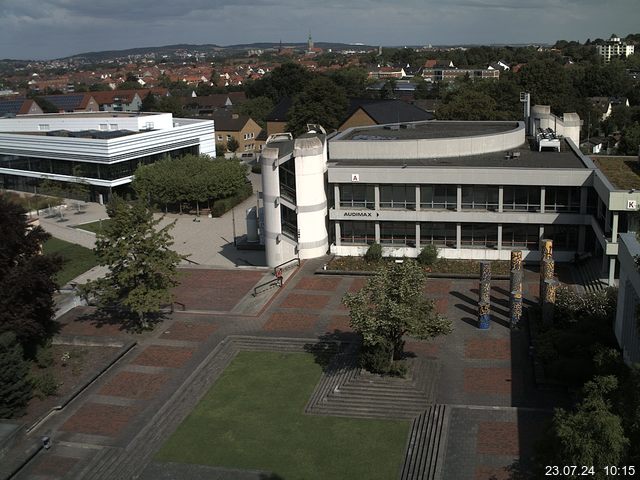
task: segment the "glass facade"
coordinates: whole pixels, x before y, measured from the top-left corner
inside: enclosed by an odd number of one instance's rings
[[[553,248],[556,250],[577,250],[578,244],[578,225],[546,225],[544,228],[544,237],[553,240]]]
[[[462,248],[497,248],[498,238],[498,224],[473,223],[471,224],[462,224],[461,231],[461,244]]]
[[[283,234],[297,241],[298,237],[297,215],[296,212],[290,209],[284,205],[281,205],[281,218],[282,230]]]
[[[420,209],[441,209],[456,210],[457,206],[457,187],[454,185],[424,185],[420,187]]]
[[[36,157],[31,157],[0,154],[0,167],[4,168],[37,172],[47,174],[54,174],[104,180],[115,180],[133,175],[138,165],[147,165],[166,158],[175,158],[190,154],[198,154],[198,147],[194,146],[175,150],[110,164],[102,164],[72,160],[64,160]]]
[[[560,213],[565,212],[576,213],[580,213],[580,187],[545,187],[545,212],[556,212]]]
[[[362,245],[371,244],[375,242],[375,222],[357,221],[342,221],[340,224],[341,244]]]
[[[340,206],[347,208],[356,208],[375,209],[375,189],[374,185],[366,184],[340,184]]]
[[[280,193],[282,197],[294,203],[296,202],[296,192],[295,169],[295,161],[291,160],[280,165],[279,168]]]
[[[539,187],[523,186],[505,186],[503,189],[503,209],[506,211],[524,211],[535,212],[540,210],[540,206],[541,192]]]
[[[498,210],[499,188],[496,186],[465,186],[462,187],[462,209],[471,209],[495,211]]]
[[[539,241],[539,225],[515,224],[503,224],[502,229],[502,248],[521,248],[530,250],[534,250],[538,249]]]
[[[416,206],[416,185],[409,185],[397,184],[395,185],[380,185],[380,208],[405,209],[415,210]]]
[[[380,222],[380,243],[384,245],[406,246],[415,247],[416,243],[416,232],[415,223],[405,222]]]
[[[425,223],[420,223],[420,244],[423,245],[431,244],[443,247],[456,248],[456,223]]]

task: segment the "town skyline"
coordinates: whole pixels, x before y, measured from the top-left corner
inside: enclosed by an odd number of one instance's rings
[[[344,4],[335,0],[320,6],[312,3],[265,0],[245,0],[240,4],[223,1],[209,2],[194,0],[178,5],[162,1],[152,3],[146,0],[134,4],[117,1],[108,5],[89,2],[50,0],[41,2],[8,0],[0,8],[0,58],[39,60],[56,59],[87,52],[161,46],[175,44],[205,44],[228,45],[264,42],[301,43],[311,33],[315,41],[388,46],[429,45],[553,44],[556,40],[573,40],[583,42],[589,38],[606,38],[613,33],[624,36],[636,30],[640,16],[632,0],[619,0],[602,9],[600,3],[591,1],[562,3],[552,0],[545,0],[533,6],[523,4],[517,0],[486,1],[474,0],[442,4],[409,0],[394,3],[393,7],[376,0],[369,0],[366,5]]]

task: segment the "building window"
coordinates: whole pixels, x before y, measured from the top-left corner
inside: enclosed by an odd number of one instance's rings
[[[457,206],[457,187],[454,185],[425,185],[420,187],[420,205],[421,209],[441,209],[456,210]]]
[[[375,222],[355,221],[342,221],[340,224],[341,244],[364,245],[375,243]]]
[[[108,130],[108,124],[104,123],[105,124],[99,124],[99,128],[101,131],[105,131]]]
[[[545,211],[552,212],[568,212],[579,213],[580,209],[580,187],[546,187],[545,192]]]
[[[48,124],[39,124],[38,126],[38,130],[41,131],[49,131],[50,129],[50,125]]]
[[[296,190],[295,167],[295,162],[293,159],[280,165],[279,169],[280,185],[280,192],[282,197],[294,203],[296,202]]]
[[[110,130],[115,131],[119,130],[118,129],[118,124],[111,123],[110,125],[109,123],[109,126]]]
[[[226,138],[227,142],[231,140],[232,138],[232,136],[230,135],[226,135]]]
[[[375,209],[375,190],[373,185],[367,184],[340,184],[340,207],[353,208],[358,208]]]
[[[416,203],[415,200],[415,185],[408,185],[396,184],[394,185],[380,185],[380,208],[385,208],[408,209],[415,210]]]
[[[557,250],[568,250],[570,251],[577,250],[578,238],[578,226],[574,225],[545,225],[544,230],[544,237],[553,240],[553,247]]]
[[[223,140],[223,136],[222,135],[218,135],[217,138],[218,141],[222,141]]]
[[[415,247],[416,233],[415,223],[405,222],[380,222],[380,243],[388,245],[406,246]]]
[[[444,247],[456,248],[457,236],[455,223],[420,223],[420,241],[421,245],[431,244],[434,245]]]
[[[471,224],[462,224],[461,241],[462,248],[496,248],[498,239],[498,228],[496,224],[471,223]]]
[[[297,241],[299,234],[297,224],[297,215],[295,212],[284,205],[281,205],[281,214],[282,230],[283,234]]]
[[[503,210],[522,211],[540,211],[540,187],[514,186],[510,186],[508,187],[504,187],[503,194]]]
[[[523,224],[504,224],[502,228],[502,246],[506,248],[523,248],[529,250],[537,250],[539,243],[539,225]]]
[[[481,210],[487,210],[494,211],[498,209],[498,187],[488,186],[462,186],[462,209]]]

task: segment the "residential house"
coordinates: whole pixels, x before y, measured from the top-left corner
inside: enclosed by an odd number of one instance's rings
[[[349,108],[345,119],[338,128],[338,131],[343,131],[349,128],[356,127],[361,127],[385,124],[402,123],[429,120],[433,120],[434,115],[416,106],[400,100],[384,100],[355,98],[351,98]]]
[[[99,106],[93,96],[93,92],[91,93],[78,93],[55,95],[47,95],[40,97],[52,104],[58,109],[58,113],[71,112],[96,112],[100,110]]]
[[[262,129],[257,123],[248,116],[219,110],[213,113],[212,117],[214,121],[216,136],[216,143],[222,143],[226,145],[233,137],[238,142],[239,147],[236,153],[238,157],[244,154],[254,154],[260,150],[256,140]]]
[[[37,114],[41,114],[44,112],[35,101],[31,99],[21,98],[17,99],[0,100],[0,117],[8,117],[20,115]]]
[[[183,109],[192,115],[203,116],[213,115],[217,110],[230,110],[246,101],[246,96],[244,92],[229,92],[231,93],[217,94],[202,96],[187,97],[180,99],[183,105]]]
[[[634,54],[634,45],[628,44],[624,42],[616,35],[612,34],[608,41],[601,45],[596,46],[598,53],[603,59],[605,63],[609,63],[612,58],[625,58]]]

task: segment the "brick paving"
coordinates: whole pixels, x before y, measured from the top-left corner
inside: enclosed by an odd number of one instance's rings
[[[298,313],[280,312],[276,312],[271,315],[263,328],[266,331],[278,331],[301,332],[305,332],[313,329],[317,323],[319,319],[318,315]]]
[[[48,454],[50,455],[43,456],[36,464],[32,472],[38,475],[41,475],[49,477],[63,477],[73,467],[78,463],[79,459]]]
[[[464,391],[472,393],[477,393],[497,395],[508,395],[512,392],[511,372],[511,368],[487,368],[469,367],[464,369]]]
[[[290,293],[280,305],[280,307],[287,308],[300,308],[318,310],[325,308],[330,300],[330,297],[322,295],[316,295],[300,294]]]
[[[78,409],[76,413],[67,420],[60,429],[69,432],[115,437],[120,434],[138,412],[138,408],[94,403],[85,403]]]
[[[518,426],[516,422],[481,422],[478,426],[478,430],[476,438],[476,452],[480,454],[517,456],[519,453],[519,445]]]
[[[192,357],[194,351],[188,348],[151,345],[141,352],[131,363],[135,364],[159,367],[180,368]]]
[[[347,315],[333,315],[331,318],[329,323],[326,329],[326,331],[331,333],[336,331],[343,332],[352,332],[353,330],[350,325],[350,317]]]
[[[468,339],[465,343],[465,358],[472,359],[482,359],[505,360],[509,360],[511,357],[511,341],[507,338],[484,339]]]
[[[335,291],[342,280],[340,277],[305,277],[300,280],[296,286],[297,289],[306,290]]]
[[[131,353],[104,380],[100,380],[90,393],[103,397],[82,397],[54,421],[52,429],[84,436],[90,444],[92,435],[101,435],[111,439],[109,444],[131,457],[133,464],[149,462],[151,452],[139,457],[133,443],[135,433],[144,431],[150,419],[180,391],[175,388],[217,348],[218,342],[227,334],[246,334],[283,337],[311,338],[329,332],[350,332],[349,318],[340,301],[344,292],[356,292],[364,286],[368,277],[323,277],[312,274],[323,261],[306,261],[261,313],[251,318],[234,317],[229,314],[191,316],[187,313],[171,315],[153,332],[139,337],[138,355]],[[438,310],[453,321],[455,330],[451,335],[428,341],[408,339],[404,350],[439,364],[435,402],[454,406],[448,433],[445,467],[442,478],[501,478],[505,467],[520,455],[529,455],[536,430],[542,423],[540,414],[532,424],[522,421],[520,413],[510,406],[535,405],[540,396],[529,383],[526,334],[516,335],[507,328],[505,315],[508,281],[493,282],[492,296],[494,321],[489,331],[478,331],[476,321],[478,280],[430,279],[425,289],[427,297],[434,299]],[[229,312],[264,275],[264,271],[193,270],[188,271],[176,293],[187,309]],[[98,335],[98,327],[88,322],[74,322],[65,328],[77,328],[80,335],[124,336],[118,325],[106,324]],[[525,282],[526,301],[532,301],[531,292],[537,291],[537,278],[530,276]],[[187,347],[168,346],[160,340],[193,342]],[[186,403],[174,406],[186,416],[189,412]],[[143,437],[136,437],[135,445],[144,445]],[[202,383],[197,388],[206,388],[206,375]]]
[[[186,310],[200,310],[229,311],[262,279],[264,271],[230,270],[188,269],[181,269],[180,285],[173,290],[176,302],[182,304]]]
[[[154,397],[169,379],[169,374],[153,374],[125,371],[121,371],[107,382],[98,392],[101,395],[117,396],[135,399],[150,399]]]
[[[165,339],[186,341],[199,342],[204,341],[213,333],[217,330],[218,326],[206,323],[199,323],[180,321],[175,321],[164,330],[160,338]]]
[[[510,473],[508,469],[503,467],[499,468],[481,465],[476,467],[474,479],[477,480],[509,480],[512,478]]]

